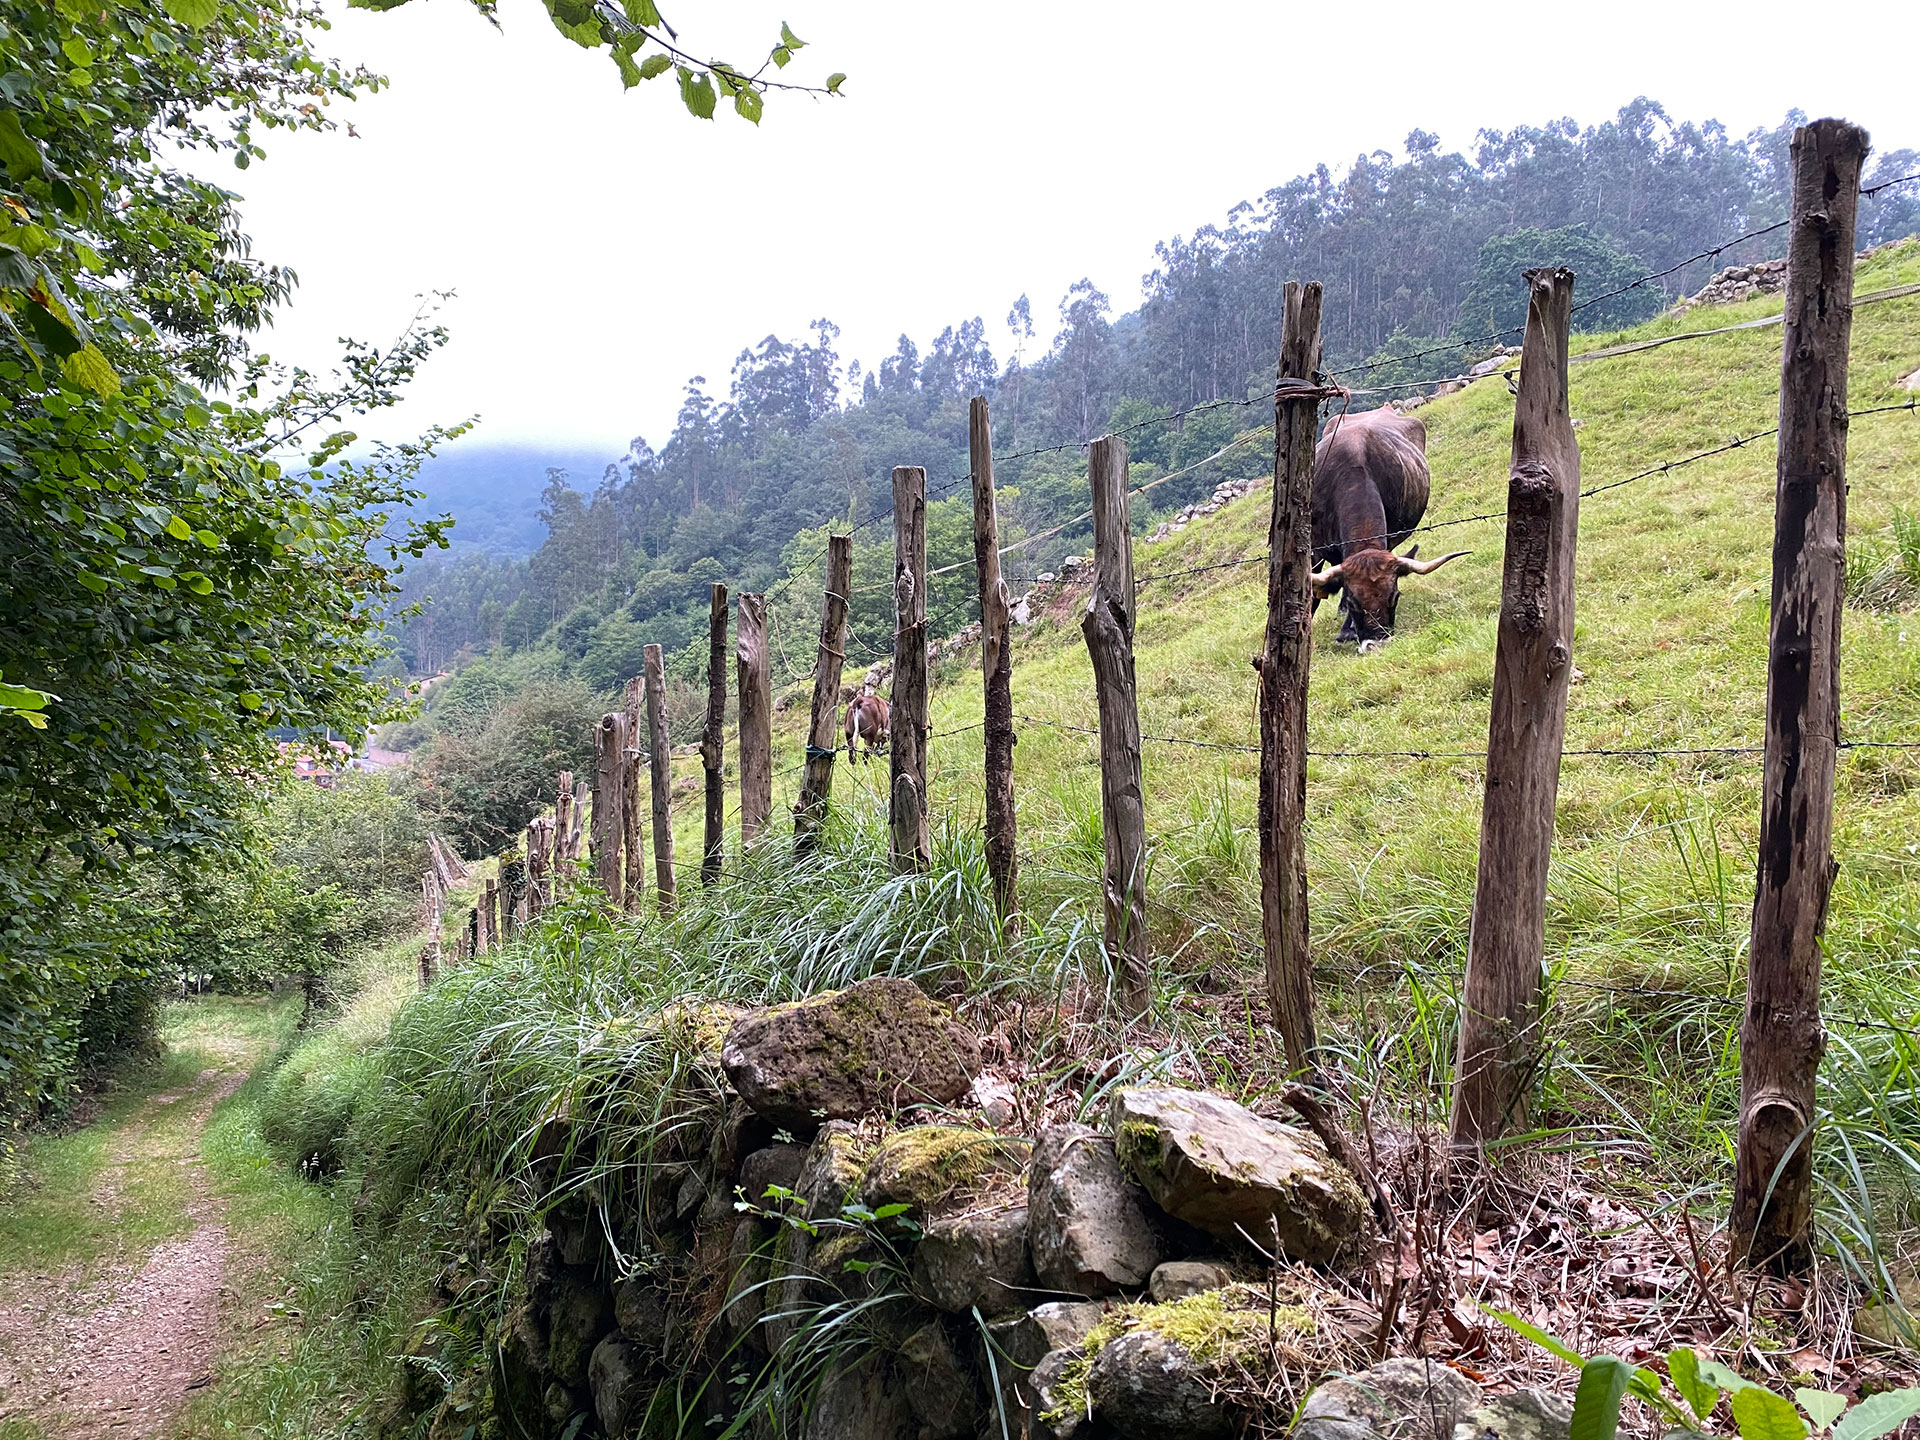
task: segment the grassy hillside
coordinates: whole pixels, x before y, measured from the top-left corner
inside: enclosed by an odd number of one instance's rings
[[[1325,1001],[1343,1038],[1403,1030],[1410,1002],[1451,992],[1463,960],[1473,881],[1503,535],[1498,519],[1423,536],[1426,553],[1471,547],[1471,556],[1404,587],[1396,641],[1368,657],[1333,643],[1333,606],[1318,618],[1309,736],[1314,750],[1458,750],[1463,756],[1313,759],[1309,771],[1312,930]],[[1761,742],[1775,454],[1770,438],[1582,501],[1569,749],[1756,746]],[[1758,753],[1632,758],[1569,755],[1562,770],[1548,944],[1561,1016],[1614,1037],[1623,1016],[1659,1003],[1593,986],[1684,989],[1691,1015],[1739,995],[1752,886],[1760,759]],[[1155,944],[1191,991],[1243,997],[1259,964],[1254,753],[1149,742],[1144,756]],[[1920,752],[1862,749],[1842,755],[1827,990],[1831,1012],[1866,1017],[1920,1011]],[[1780,330],[1765,327],[1572,367],[1586,488],[1768,428],[1776,421]],[[1264,571],[1255,564],[1146,584],[1140,596],[1137,655],[1143,732],[1227,747],[1257,743],[1252,655],[1264,626]],[[1023,722],[1016,757],[1027,905],[1097,917],[1099,846],[1097,743],[1092,735]],[[1844,621],[1844,737],[1920,741],[1920,613],[1849,608]],[[1429,521],[1503,509],[1513,401],[1496,380],[1424,407],[1435,486]],[[1015,712],[1092,730],[1097,708],[1078,622],[1084,593],[1067,592],[1016,638]],[[1850,552],[1886,552],[1896,514],[1920,484],[1920,418],[1891,414],[1856,419],[1850,433]],[[946,666],[934,690],[931,790],[957,834],[978,825],[981,761],[978,661]],[[1851,384],[1855,408],[1906,400],[1896,381],[1920,367],[1920,296],[1861,307],[1855,320]],[[1263,554],[1269,492],[1265,488],[1135,555],[1141,576]],[[1776,298],[1668,318],[1616,335],[1576,337],[1577,351],[1778,314]],[[1566,1077],[1605,1091],[1612,1068],[1644,1087],[1648,1060],[1638,1040],[1581,1054]],[[875,828],[884,811],[885,768],[842,765],[836,785],[854,823]],[[1858,292],[1920,281],[1920,242],[1908,242],[1861,265]],[[683,759],[677,845],[689,868],[698,848],[697,762]],[[776,768],[798,764],[806,700],[799,684],[777,740]],[[1444,1069],[1450,1041],[1437,1032],[1409,1045],[1406,1061]],[[793,802],[798,774],[776,779],[777,811]],[[1886,1033],[1840,1026],[1843,1043]],[[1657,1068],[1688,1064],[1671,1046]]]

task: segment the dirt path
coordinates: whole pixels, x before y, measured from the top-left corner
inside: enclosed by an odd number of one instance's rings
[[[208,1382],[219,1347],[229,1241],[219,1202],[211,1192],[199,1154],[200,1136],[213,1109],[245,1080],[244,1069],[216,1068],[202,1071],[187,1092],[152,1096],[117,1133],[92,1197],[103,1229],[113,1226],[126,1209],[125,1181],[133,1165],[172,1163],[184,1191],[187,1235],[157,1245],[142,1262],[15,1276],[0,1297],[0,1421],[16,1418],[34,1423],[48,1434],[83,1439],[156,1436],[194,1390]],[[155,1125],[175,1107],[186,1107],[186,1124]]]

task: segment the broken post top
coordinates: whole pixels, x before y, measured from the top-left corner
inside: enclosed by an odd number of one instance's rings
[[[1320,282],[1287,281],[1284,286],[1282,340],[1277,375],[1282,379],[1311,380],[1320,369],[1322,348],[1320,325],[1323,292]],[[1278,401],[1290,398],[1283,394],[1277,394]],[[1309,397],[1318,404],[1318,395]]]

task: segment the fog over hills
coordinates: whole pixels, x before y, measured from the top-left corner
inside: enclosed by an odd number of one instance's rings
[[[474,547],[512,558],[524,558],[538,548],[547,533],[538,518],[540,499],[550,468],[564,468],[573,487],[591,491],[607,464],[618,457],[609,452],[530,442],[491,442],[478,434],[451,444],[423,467],[418,484],[427,497],[418,508],[428,515],[451,512],[457,521],[450,537],[458,548]]]

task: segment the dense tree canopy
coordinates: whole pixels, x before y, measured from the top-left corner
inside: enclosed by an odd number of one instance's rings
[[[1108,429],[1219,402],[1219,407],[1128,434],[1139,480],[1195,464],[1262,419],[1259,406],[1233,404],[1270,386],[1283,282],[1309,276],[1326,284],[1325,331],[1329,366],[1413,356],[1375,371],[1371,383],[1413,383],[1453,372],[1471,354],[1464,342],[1524,321],[1524,267],[1567,262],[1577,271],[1580,303],[1784,215],[1786,146],[1800,115],[1737,139],[1715,123],[1676,122],[1655,102],[1638,98],[1609,122],[1583,129],[1570,121],[1479,134],[1472,153],[1444,152],[1433,134],[1413,131],[1399,160],[1383,151],[1358,156],[1341,174],[1324,165],[1232,210],[1224,222],[1160,244],[1141,308],[1120,317],[1090,279],[1074,283],[1059,304],[1052,342],[1034,355],[1035,307],[1022,295],[1007,317],[1019,348],[1005,364],[990,352],[978,317],[946,328],[923,351],[906,335],[872,372],[841,364],[834,325],[819,319],[804,340],[769,336],[740,351],[724,395],[703,376],[689,380],[674,429],[657,449],[641,440],[589,484],[561,471],[550,475],[542,514],[549,536],[527,563],[469,552],[410,570],[407,598],[432,601],[406,629],[402,649],[416,670],[435,670],[464,650],[544,645],[593,685],[616,684],[649,640],[680,650],[689,672],[703,664],[707,585],[764,588],[813,564],[826,526],[856,522],[885,508],[891,465],[924,464],[935,489],[966,472],[966,399],[991,394],[1002,455],[1067,443],[1065,449],[1000,461],[1003,527],[1013,536],[1059,532],[1021,554],[1011,573],[1031,574],[1086,544],[1084,466],[1074,442]],[[1632,323],[1706,281],[1718,266],[1778,252],[1778,231],[1598,304],[1580,320],[1589,331]],[[1251,445],[1156,490],[1135,509],[1143,524],[1262,459]],[[1861,232],[1873,244],[1920,226],[1920,184],[1906,183],[1864,199]],[[971,600],[970,565],[935,581],[934,622],[960,623]],[[943,514],[966,507],[964,484],[930,508],[934,567],[968,557],[963,536],[943,550]],[[856,589],[887,574],[889,536],[865,532],[856,555]],[[885,639],[885,594],[855,594],[855,629]],[[1920,171],[1920,155],[1895,150],[1877,158],[1877,179]],[[791,593],[818,594],[811,578]]]
[[[348,415],[384,406],[445,334],[423,321],[387,352],[354,346],[331,378],[277,367],[248,346],[293,277],[251,255],[229,192],[182,170],[182,151],[222,151],[243,167],[263,154],[256,137],[279,127],[327,128],[330,106],[378,82],[317,57],[307,45],[321,15],[301,0],[232,5],[172,0],[164,7],[7,0],[0,4],[0,294],[9,321],[0,346],[0,669],[10,688],[0,760],[0,1094],[27,1105],[61,1080],[90,1004],[140,963],[101,896],[137,893],[113,871],[232,837],[287,736],[361,731],[390,707],[372,673],[398,565],[436,543],[438,526],[405,519],[411,473],[445,431],[344,464]]]

